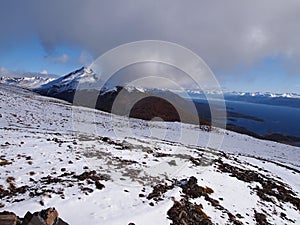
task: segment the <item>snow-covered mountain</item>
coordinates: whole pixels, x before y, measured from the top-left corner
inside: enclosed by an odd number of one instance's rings
[[[35,89],[39,92],[51,94],[54,93],[60,93],[65,92],[74,91],[79,88],[84,89],[95,89],[101,85],[100,81],[95,73],[91,70],[85,67],[83,67],[79,69],[66,75],[56,79],[37,88]]]
[[[147,121],[117,116],[97,110],[72,105],[57,99],[45,97],[24,89],[0,84],[0,210],[12,211],[21,216],[28,211],[38,211],[44,208],[55,207],[62,219],[72,225],[82,224],[99,225],[140,224],[147,225],[158,224],[162,225],[177,224],[197,225],[206,224],[296,224],[300,219],[300,185],[299,181],[300,169],[300,148],[254,138],[233,132],[215,128],[210,132],[205,131],[196,126],[189,124]],[[223,138],[220,146],[215,148],[213,144],[208,144],[213,136]]]
[[[252,103],[261,104],[280,106],[286,106],[291,107],[300,108],[300,95],[295,93],[283,93],[279,94],[267,92],[225,92],[209,91],[205,91],[205,94],[203,91],[195,90],[187,90],[187,94],[193,99],[205,99],[208,97],[211,99],[219,99],[223,96],[225,100],[232,101],[236,101]]]
[[[2,68],[0,70],[0,83],[9,85],[13,85],[28,89],[33,89],[37,88],[58,78],[58,76],[54,74],[42,73],[34,72],[14,71]]]
[[[281,93],[263,92],[240,92],[232,91],[234,92],[223,91],[223,92],[211,90],[204,91],[198,90],[187,90],[186,92],[190,94],[195,95],[204,96],[205,94],[213,96],[218,96],[221,94],[225,96],[234,96],[253,97],[257,97],[276,98],[294,98],[299,99],[300,97],[300,95],[296,93]]]
[[[249,103],[263,104],[279,106],[286,106],[291,107],[300,108],[300,95],[299,95],[295,93],[288,93],[276,94],[267,92],[265,93],[256,92],[254,93],[237,92],[234,92],[230,93],[225,93],[224,96],[225,100],[234,101],[251,102]]]
[[[97,74],[92,70],[86,67],[83,67],[79,69],[72,72],[68,74],[43,85],[34,90],[40,93],[47,93],[48,95],[61,93],[74,91],[81,90],[98,90],[100,95],[104,95],[113,92],[117,92],[119,85],[105,84],[103,82]],[[147,92],[158,93],[164,92],[167,90],[159,89],[152,89],[140,87],[129,86],[125,85],[127,86],[122,86],[122,89],[126,89],[130,93],[138,92],[143,93]]]
[[[30,77],[0,77],[0,83],[9,85],[13,85],[29,89],[33,89],[37,88],[54,80],[55,80],[55,78],[43,77],[34,76]]]
[[[300,95],[295,93],[280,93],[262,92],[228,92],[224,94],[231,95],[241,96],[256,97],[261,97],[278,98],[295,98],[299,99],[300,97]]]

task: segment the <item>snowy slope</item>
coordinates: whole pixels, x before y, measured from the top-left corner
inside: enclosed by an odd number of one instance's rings
[[[298,108],[300,107],[300,95],[296,93],[283,93],[259,92],[224,92],[222,93],[214,91],[208,91],[204,93],[203,91],[195,90],[188,90],[187,92],[191,98],[196,99],[206,99],[207,97],[211,99],[219,99],[223,98],[227,101],[234,101],[251,103],[271,105],[280,106],[284,106]]]
[[[71,224],[137,224],[170,224],[176,215],[187,222],[190,212],[184,208],[188,203],[191,208],[201,204],[202,210],[214,224],[243,224],[255,224],[266,216],[266,220],[271,224],[296,224],[300,219],[299,207],[300,187],[299,175],[300,163],[300,153],[299,148],[262,140],[258,140],[248,136],[218,129],[211,131],[216,135],[224,136],[224,140],[219,149],[207,148],[207,143],[211,134],[192,125],[175,123],[149,122],[117,116],[87,108],[72,106],[68,103],[56,99],[44,97],[23,89],[0,84],[0,200],[1,210],[11,210],[22,216],[28,211],[36,211],[53,205],[59,212],[61,218]],[[196,192],[191,193],[187,188],[188,180],[193,176],[197,179]],[[209,187],[214,191],[203,191],[199,195],[201,188]],[[177,215],[175,206],[183,207]],[[196,142],[194,136],[199,136]]]

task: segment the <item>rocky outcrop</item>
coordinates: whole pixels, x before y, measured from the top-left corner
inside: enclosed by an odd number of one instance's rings
[[[23,218],[18,217],[15,213],[5,211],[0,213],[0,225],[69,225],[60,218],[58,217],[58,213],[56,209],[54,208],[47,208],[49,209],[42,210],[38,212],[33,213],[29,212],[27,212]]]
[[[4,211],[5,212],[0,212],[0,225],[15,225],[20,224],[20,220],[19,219],[16,215],[16,214],[12,212]]]

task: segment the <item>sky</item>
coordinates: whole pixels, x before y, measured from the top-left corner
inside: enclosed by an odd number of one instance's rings
[[[53,0],[49,1],[31,0],[24,1],[10,0],[0,0],[0,71],[28,71],[62,75],[66,74],[84,65],[88,65],[105,52],[119,45],[134,41],[145,40],[162,40],[176,43],[189,49],[197,54],[206,62],[213,72],[224,90],[233,91],[267,91],[280,93],[285,92],[300,93],[300,0],[248,0],[244,1],[236,0],[219,1],[215,0],[190,0],[186,1],[178,0],[113,0],[109,1],[99,0]]]

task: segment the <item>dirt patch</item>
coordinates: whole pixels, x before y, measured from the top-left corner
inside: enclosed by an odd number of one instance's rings
[[[100,181],[106,181],[110,179],[108,175],[97,174],[97,172],[93,170],[93,171],[84,172],[81,174],[75,174],[75,172],[66,172],[58,176],[54,177],[50,175],[43,177],[38,180],[35,180],[31,178],[29,180],[32,185],[30,186],[23,186],[19,187],[14,183],[15,179],[12,177],[8,177],[6,180],[8,184],[8,188],[4,188],[4,187],[0,185],[0,198],[2,201],[1,206],[4,207],[4,201],[11,202],[16,202],[25,200],[25,198],[19,198],[18,200],[18,195],[23,197],[26,192],[28,193],[28,197],[32,198],[34,197],[43,196],[51,198],[51,194],[55,194],[60,196],[63,200],[65,198],[64,194],[65,188],[72,187],[75,185],[85,194],[88,194],[92,192],[96,189],[100,190],[106,187]],[[41,199],[41,205],[43,205],[43,201]]]
[[[0,166],[4,166],[12,164],[13,163],[6,160],[2,160],[4,161],[0,161]]]
[[[203,196],[205,196],[214,192],[211,188],[207,187],[202,187],[197,184],[197,180],[194,176],[190,177],[188,181],[181,181],[179,184],[180,187],[182,188],[183,192],[187,197],[192,198],[197,198]]]
[[[174,184],[169,185],[165,183],[166,184],[158,184],[153,187],[153,191],[147,196],[147,199],[150,200],[152,199],[157,202],[160,201],[162,201],[164,196],[163,196],[167,191],[172,189],[174,188]]]
[[[271,225],[267,220],[267,219],[266,215],[262,213],[258,213],[256,210],[254,215],[257,225]]]
[[[199,186],[197,183],[198,182],[196,178],[192,176],[188,179],[190,180],[182,180],[178,182],[177,182],[179,187],[181,187],[184,194],[184,198],[188,201],[189,198],[193,198],[191,199],[197,198],[204,197],[205,200],[209,202],[214,207],[219,210],[220,210],[228,215],[229,221],[233,224],[237,225],[241,225],[243,223],[238,220],[236,216],[234,215],[228,210],[220,204],[218,200],[211,198],[209,195],[213,193],[213,189],[206,187]]]
[[[280,181],[272,179],[255,171],[243,169],[223,162],[220,158],[216,162],[220,171],[226,173],[230,173],[234,177],[240,180],[248,183],[257,182],[261,184],[261,187],[255,187],[254,189],[257,193],[257,194],[263,201],[267,201],[276,204],[275,198],[279,203],[283,202],[292,204],[299,212],[300,210],[300,199],[295,196],[297,196],[287,185]]]
[[[172,221],[171,225],[212,225],[212,223],[208,216],[204,213],[202,209],[203,209],[201,205],[198,205],[190,202],[186,199],[182,199],[180,202],[176,201],[174,201],[174,203],[171,209],[169,209],[167,213],[168,217]]]

